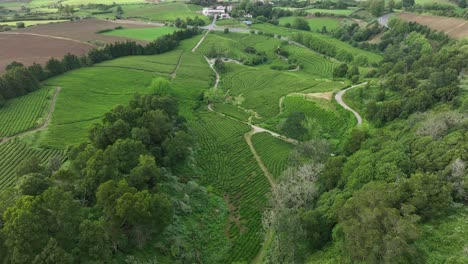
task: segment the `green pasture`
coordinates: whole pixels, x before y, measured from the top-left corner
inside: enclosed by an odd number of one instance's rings
[[[340,19],[325,17],[316,17],[314,18],[306,19],[312,31],[318,30],[322,30],[323,26],[324,28],[325,26],[328,31],[338,28],[338,27],[340,23]],[[284,26],[286,23],[293,24],[295,19],[299,17],[283,17],[279,19],[279,25]]]
[[[209,21],[207,17],[203,16],[201,13],[202,8],[203,7],[184,3],[177,2],[173,3],[151,4],[131,5],[123,6],[124,13],[123,16],[126,17],[133,17],[151,20],[156,21],[173,21],[178,18],[185,19],[188,17],[193,18],[196,16],[203,19],[207,22]]]
[[[153,27],[149,28],[142,28],[120,29],[116,29],[109,32],[102,33],[105,35],[117,36],[122,37],[130,38],[138,40],[142,40],[151,41],[156,39],[161,36],[173,33],[174,31],[178,30],[177,28],[173,27]]]
[[[341,15],[348,15],[354,12],[356,10],[354,9],[317,9],[311,8],[313,9],[305,9],[306,12],[311,14],[320,13],[332,14]]]
[[[22,22],[24,23],[26,27],[42,24],[57,23],[68,21],[69,20],[21,20],[19,21],[14,21],[4,22],[0,22],[0,25],[15,26],[16,26],[18,22]]]

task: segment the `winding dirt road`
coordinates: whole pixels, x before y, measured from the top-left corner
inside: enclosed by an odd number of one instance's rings
[[[343,100],[343,96],[347,91],[360,86],[365,85],[368,83],[366,82],[360,84],[352,86],[339,92],[335,95],[335,100],[344,108],[349,111],[353,113],[357,120],[357,125],[361,125],[362,123],[362,118],[359,113],[358,113],[346,104]]]
[[[12,136],[2,138],[0,141],[0,145],[1,144],[5,143],[15,138],[29,134],[46,129],[48,126],[50,122],[53,113],[55,109],[56,101],[59,93],[61,89],[62,88],[58,86],[55,88],[55,92],[51,102],[50,105],[48,113],[43,123],[43,124],[38,127],[27,130],[16,134]]]

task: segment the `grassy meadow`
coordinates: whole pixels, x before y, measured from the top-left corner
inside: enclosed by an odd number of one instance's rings
[[[332,30],[338,28],[339,25],[341,20],[340,19],[324,17],[314,17],[316,18],[312,18],[306,19],[312,31],[321,30],[324,26],[328,30]],[[292,24],[297,17],[283,17],[279,19],[279,25],[283,26],[287,23]]]
[[[142,40],[151,41],[156,39],[161,36],[173,33],[174,31],[178,30],[177,28],[173,27],[156,27],[152,28],[144,28],[122,29],[116,29],[109,32],[102,33],[105,35],[124,37],[138,40]]]

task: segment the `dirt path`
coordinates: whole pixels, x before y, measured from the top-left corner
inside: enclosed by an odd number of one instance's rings
[[[205,59],[209,65],[212,71],[215,73],[216,77],[215,83],[213,88],[215,92],[216,91],[217,91],[220,78],[220,75],[219,74],[214,67],[214,60],[212,60],[208,59],[205,55],[204,57]]]
[[[273,175],[269,172],[267,168],[256,151],[256,150],[253,145],[252,138],[252,136],[255,134],[260,132],[254,129],[253,130],[244,134],[244,137],[248,145],[258,164],[264,173],[268,180],[272,189],[276,191],[276,184]]]
[[[468,23],[468,22],[464,22],[459,25],[451,29],[444,33],[446,33],[447,34],[461,27],[462,27]]]
[[[61,88],[57,86],[55,89],[55,92],[50,104],[49,110],[45,120],[44,120],[43,124],[38,127],[27,130],[16,134],[12,136],[2,138],[0,141],[0,144],[6,143],[12,139],[19,137],[39,131],[43,130],[47,128],[50,122],[53,111],[54,113],[56,101]]]
[[[215,27],[216,20],[216,16],[215,16],[211,24],[205,28],[208,30],[206,32],[200,40],[192,50],[192,52],[195,52],[196,50],[202,43],[211,30],[213,30]]]
[[[342,106],[349,111],[353,113],[357,120],[357,125],[361,125],[362,123],[362,118],[359,113],[358,113],[346,104],[343,100],[343,95],[349,90],[367,84],[367,82],[365,82],[360,84],[352,86],[346,89],[339,92],[335,95],[335,100]]]
[[[177,65],[176,66],[173,72],[170,74],[171,80],[172,81],[176,78],[177,72],[181,63],[182,57],[184,53],[184,51],[182,51],[178,59]]]
[[[42,37],[55,39],[64,40],[70,41],[82,44],[88,45],[92,47],[96,47],[95,45],[85,42],[77,40],[64,37],[59,37],[55,36],[47,35],[32,33],[28,33],[10,32],[1,32],[0,34],[9,35],[26,35],[37,36]]]

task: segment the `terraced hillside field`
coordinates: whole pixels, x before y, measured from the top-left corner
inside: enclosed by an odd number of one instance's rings
[[[308,78],[302,77],[297,74],[286,72],[281,72],[270,70],[266,70],[235,64],[229,64],[229,71],[221,76],[221,88],[231,95],[239,96],[243,98],[242,107],[256,111],[262,118],[268,118],[276,115],[279,111],[278,103],[280,98],[292,92],[300,91],[311,88],[321,82]]]
[[[47,131],[41,131],[40,145],[50,147],[63,148],[67,145],[85,141],[87,137],[87,132],[92,123],[99,119],[107,112],[115,106],[119,104],[124,104],[132,98],[135,92],[144,93],[150,93],[148,86],[156,74],[144,71],[122,68],[100,67],[91,67],[73,71],[47,81],[48,84],[62,87],[56,103],[56,107],[51,122]]]
[[[244,134],[251,129],[246,125],[214,113],[200,113],[200,119],[192,124],[200,148],[197,157],[198,166],[202,169],[204,175],[200,179],[203,184],[213,186],[218,194],[224,197],[230,212],[229,218],[225,232],[232,245],[228,259],[226,263],[241,261],[250,262],[259,251],[263,237],[261,222],[261,216],[267,201],[267,194],[270,188],[269,182],[256,162],[244,138]]]
[[[304,113],[306,117],[315,119],[320,126],[316,128],[317,131],[322,137],[330,139],[336,143],[345,136],[348,131],[355,125],[355,120],[349,111],[347,111],[336,104],[327,101],[322,99],[307,99],[302,96],[286,96],[283,102],[283,112],[273,118],[266,120],[263,125],[273,130],[280,130],[277,124],[281,124],[283,120],[293,112],[300,112]]]
[[[43,118],[48,109],[48,99],[50,99],[53,93],[53,87],[45,87],[39,90],[20,97],[9,100],[7,102],[4,106],[0,108],[0,138],[13,135],[18,133],[38,126],[41,122],[41,118]]]
[[[338,49],[343,49],[351,53],[355,56],[362,55],[368,58],[369,63],[378,62],[384,58],[382,56],[371,52],[354,47],[347,43],[341,41],[332,37],[317,33],[305,31],[286,28],[284,27],[276,26],[269,24],[256,24],[251,27],[257,30],[274,34],[279,34],[283,36],[290,36],[294,34],[300,33],[320,40],[327,43],[329,45],[335,46]]]
[[[0,144],[0,190],[13,186],[17,182],[16,171],[17,167],[21,164],[22,161],[33,156],[35,156],[41,160],[45,164],[52,158],[58,158],[62,162],[66,159],[63,151],[59,150],[49,149],[35,149],[30,147],[26,144],[15,140],[12,140],[5,143]]]
[[[275,178],[278,179],[281,175],[288,165],[288,161],[289,153],[294,149],[294,145],[272,136],[268,133],[264,132],[262,133],[257,133],[252,136],[252,141],[255,149],[260,157],[262,161]]]

